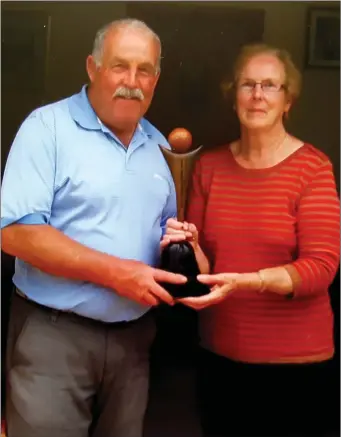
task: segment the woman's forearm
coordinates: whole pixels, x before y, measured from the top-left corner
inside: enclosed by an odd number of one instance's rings
[[[199,245],[199,243],[196,248],[194,250],[195,255],[198,265],[199,269],[202,274],[208,274],[210,271],[210,264],[207,257],[206,256]]]
[[[208,259],[204,253],[199,245],[198,246],[195,250],[195,255],[199,268],[200,272],[203,274],[208,274],[210,271],[210,264]]]
[[[238,275],[237,282],[237,288],[249,289],[254,291],[265,292],[271,292],[282,295],[291,295],[293,291],[293,282],[291,277],[286,268],[282,266],[272,268],[262,269],[258,272],[248,273]]]
[[[262,287],[264,291],[272,292],[283,295],[290,295],[293,291],[293,282],[291,277],[286,268],[282,266],[278,267],[259,270],[258,274],[262,281]]]

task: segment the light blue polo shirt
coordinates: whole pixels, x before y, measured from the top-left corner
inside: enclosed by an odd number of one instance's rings
[[[174,184],[167,164],[159,148],[159,144],[169,147],[166,138],[146,119],[141,120],[128,148],[124,147],[120,140],[100,122],[87,97],[85,86],[80,93],[35,110],[25,119],[16,136],[10,151],[3,178],[1,205],[1,228],[13,223],[36,224],[49,224],[74,240],[96,250],[122,258],[138,260],[153,266],[157,266],[160,251],[159,247],[162,231],[168,218],[176,216],[176,197]],[[13,281],[18,288],[32,300],[49,307],[64,310],[70,310],[80,315],[108,322],[137,319],[149,309],[122,297],[113,291],[88,282],[70,280],[46,274],[17,258]]]

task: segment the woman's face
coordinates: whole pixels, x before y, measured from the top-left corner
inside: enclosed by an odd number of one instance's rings
[[[278,58],[269,54],[259,54],[251,58],[244,66],[236,85],[236,110],[241,124],[248,129],[267,130],[277,124],[282,122],[283,114],[289,111],[291,103],[284,87],[285,83],[285,73],[284,66]]]

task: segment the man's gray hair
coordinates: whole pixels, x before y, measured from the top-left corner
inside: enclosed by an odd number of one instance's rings
[[[122,28],[129,28],[141,30],[153,37],[157,44],[159,48],[159,52],[157,62],[157,69],[156,73],[160,71],[161,59],[161,42],[159,36],[144,22],[140,20],[130,18],[126,18],[113,21],[107,24],[98,30],[96,34],[93,46],[92,54],[97,66],[101,65],[102,59],[103,54],[104,42],[106,36],[109,31],[116,30]]]

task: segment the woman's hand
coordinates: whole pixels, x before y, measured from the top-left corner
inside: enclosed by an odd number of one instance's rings
[[[265,288],[265,284],[263,279],[258,272],[252,273],[224,273],[208,275],[209,274],[202,274],[197,277],[200,282],[212,286],[210,293],[204,296],[189,298],[184,298],[176,301],[188,306],[194,309],[199,310],[209,306],[217,304],[221,302],[234,292],[239,289],[247,290],[257,292],[263,292]]]
[[[172,218],[167,220],[166,231],[160,243],[162,249],[172,242],[178,242],[188,240],[186,241],[190,242],[195,251],[198,247],[198,233],[197,229],[195,225],[187,222],[186,221],[182,222]]]
[[[199,244],[198,231],[195,225],[186,221],[182,222],[176,220],[171,218],[167,220],[166,227],[166,231],[160,243],[161,251],[170,243],[175,242],[188,241],[192,245],[198,266],[201,273],[209,273],[210,269],[210,264],[208,259],[202,250]]]
[[[198,280],[203,283],[208,285],[212,285],[211,292],[205,296],[195,297],[190,297],[186,298],[178,299],[176,301],[192,308],[196,310],[200,310],[209,306],[217,304],[221,302],[227,298],[230,294],[237,290],[238,286],[238,280],[241,275],[237,273],[222,273],[213,275],[203,274],[197,276]]]

